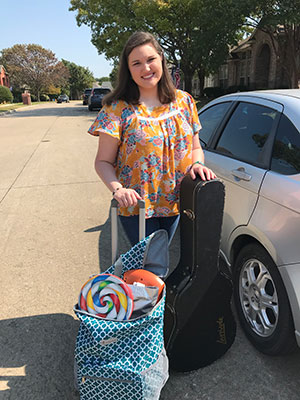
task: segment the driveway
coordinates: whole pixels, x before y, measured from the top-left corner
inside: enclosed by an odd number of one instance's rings
[[[50,103],[24,108],[0,118],[0,248],[1,256],[0,289],[1,297],[0,320],[0,400],[40,400],[79,399],[73,388],[73,355],[76,336],[79,323],[72,310],[82,285],[89,276],[110,265],[110,237],[109,206],[111,194],[100,181],[94,171],[93,164],[97,146],[97,139],[85,133],[98,112],[89,112],[81,102],[73,102],[66,104]],[[238,328],[236,341],[228,353],[221,359],[210,366],[189,374],[172,374],[162,393],[161,400],[205,399],[218,400],[230,399],[299,400],[300,386],[299,372],[300,352],[287,357],[270,358],[255,351]],[[176,235],[171,252],[171,265],[176,265],[179,255],[179,239]],[[126,251],[130,247],[121,231],[121,252]]]

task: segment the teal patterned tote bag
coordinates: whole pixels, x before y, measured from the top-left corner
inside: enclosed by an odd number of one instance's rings
[[[168,360],[164,349],[163,326],[165,299],[165,289],[161,299],[149,313],[135,319],[127,321],[120,321],[103,319],[87,313],[78,309],[78,304],[73,308],[80,321],[80,325],[77,337],[75,351],[75,375],[76,385],[79,391],[81,400],[158,400],[162,389],[168,378]],[[107,273],[118,275],[122,278],[124,273],[129,270],[143,268],[147,269],[162,277],[166,277],[168,270],[168,237],[166,231],[160,230],[142,240],[126,253],[120,256],[116,263],[108,269]]]

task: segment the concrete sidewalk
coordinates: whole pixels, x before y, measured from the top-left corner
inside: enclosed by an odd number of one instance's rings
[[[20,109],[0,120],[0,214],[1,218],[0,231],[1,272],[0,285],[1,300],[0,319],[0,399],[68,399],[77,398],[73,391],[73,355],[78,323],[72,310],[78,296],[80,288],[90,275],[99,272],[99,263],[110,266],[109,237],[109,206],[111,195],[100,182],[94,171],[93,163],[98,141],[85,132],[96,114],[89,114],[85,108],[73,104],[63,105],[54,103]]]

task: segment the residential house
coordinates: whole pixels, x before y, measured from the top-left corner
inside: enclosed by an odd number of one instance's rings
[[[0,65],[0,84],[1,86],[5,86],[9,88],[10,87],[10,83],[8,74],[5,69],[3,65]]]
[[[278,60],[270,38],[268,34],[258,29],[252,33],[250,37],[242,41],[236,46],[230,50],[229,55],[225,63],[219,69],[218,73],[205,78],[205,82],[204,87],[220,87],[226,89],[232,89],[232,91],[244,89],[254,90],[280,88],[288,88],[288,83],[284,75],[283,69]],[[199,85],[196,77],[193,83],[194,95],[199,95]]]

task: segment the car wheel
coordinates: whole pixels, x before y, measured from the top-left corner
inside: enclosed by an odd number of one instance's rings
[[[237,257],[234,267],[234,298],[238,316],[242,327],[246,335],[252,344],[261,352],[270,355],[278,355],[287,354],[293,351],[296,347],[295,331],[287,293],[277,267],[270,256],[260,245],[254,244],[250,244],[243,248]]]
[[[93,109],[89,104],[88,109],[90,111],[94,110]]]

